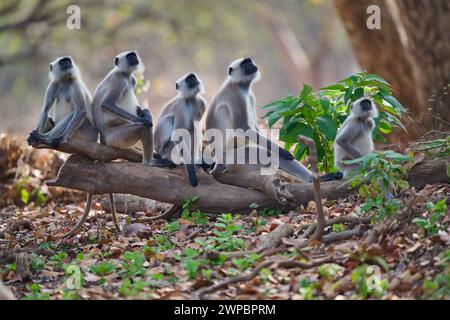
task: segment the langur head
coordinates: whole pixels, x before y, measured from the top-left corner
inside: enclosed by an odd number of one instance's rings
[[[180,93],[182,96],[187,97],[193,97],[199,93],[203,93],[203,83],[195,73],[190,73],[177,80],[176,83],[176,88]]]
[[[133,50],[131,51],[126,51],[121,53],[116,56],[115,61],[115,65],[119,70],[123,72],[130,73],[137,71],[141,71],[145,68],[137,52]]]
[[[234,61],[229,65],[228,72],[229,78],[232,82],[241,83],[250,83],[256,81],[260,78],[260,73],[257,66],[253,63],[252,59],[248,57],[249,58],[241,58]]]
[[[350,108],[351,116],[364,119],[373,118],[379,117],[378,116],[378,111],[375,104],[371,99],[367,97],[363,97],[356,101],[351,104]]]
[[[55,80],[67,80],[79,77],[78,69],[72,58],[69,56],[64,56],[57,59],[50,63],[49,70],[50,79]]]

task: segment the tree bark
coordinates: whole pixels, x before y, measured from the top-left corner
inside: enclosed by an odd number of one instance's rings
[[[262,208],[280,208],[280,204],[262,192],[241,187],[221,183],[200,170],[198,174],[199,184],[195,189],[190,185],[185,175],[185,171],[181,168],[169,169],[147,166],[136,163],[96,163],[77,155],[72,155],[61,168],[57,178],[46,183],[50,186],[55,186],[69,188],[95,194],[118,193],[132,194],[159,201],[181,205],[186,197],[191,198],[199,196],[192,206],[208,213],[233,212],[248,212],[251,204],[255,204]],[[446,174],[446,167],[450,158],[442,159],[425,160],[413,167],[408,177],[412,186],[420,188],[429,183],[450,183],[449,178]],[[321,184],[322,198],[331,200],[348,197],[353,191],[344,181],[330,181]],[[299,184],[288,184],[287,188],[293,194],[298,205],[305,204],[314,199],[313,186],[309,182]],[[237,180],[241,178],[241,174],[232,177]]]
[[[357,59],[360,65],[369,72],[378,74],[387,80],[392,86],[395,94],[401,103],[407,107],[414,113],[419,112],[424,102],[416,88],[416,81],[412,65],[412,57],[409,51],[404,47],[401,32],[398,25],[385,0],[333,0],[334,5],[348,34]],[[376,5],[380,7],[381,11],[381,29],[370,30],[367,26],[367,20],[369,16],[366,11],[370,5]]]
[[[420,127],[437,129],[448,128],[450,123],[449,103],[450,61],[450,0],[360,0],[356,1],[348,0],[333,0],[334,5],[346,29],[358,60],[361,66],[369,71],[380,75],[392,84],[395,96],[411,111],[415,123],[406,126],[414,136],[421,133]],[[381,10],[381,30],[369,30],[366,25],[366,21],[369,16],[366,12],[369,5],[378,5]]]
[[[422,113],[426,113],[430,106],[435,116],[440,118],[450,124],[448,88],[444,88],[450,84],[450,0],[397,0],[399,17],[406,31],[408,41],[408,45],[414,61],[414,65],[420,74],[417,80],[417,90],[423,93],[425,102],[423,106]],[[442,127],[446,125],[438,121],[432,121]]]

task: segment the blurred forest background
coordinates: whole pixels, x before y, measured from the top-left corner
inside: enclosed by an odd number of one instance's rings
[[[261,67],[263,78],[255,88],[259,106],[291,93],[297,94],[304,82],[316,88],[330,84],[362,69],[379,74],[393,85],[394,93],[404,105],[410,109],[415,119],[422,121],[425,114],[434,113],[429,119],[432,128],[436,128],[436,119],[448,126],[448,87],[450,71],[450,0],[400,0],[233,0],[221,1],[199,0],[147,0],[130,1],[108,0],[2,0],[0,4],[0,94],[2,101],[0,108],[0,131],[25,133],[33,128],[41,107],[48,80],[48,62],[59,56],[69,54],[74,57],[91,92],[110,69],[118,52],[134,48],[139,52],[146,66],[145,78],[151,81],[150,89],[139,96],[145,105],[149,105],[155,118],[163,105],[175,94],[174,83],[177,78],[189,71],[197,71],[206,83],[206,98],[210,101],[226,76],[226,68],[229,62],[244,55],[251,55]],[[381,8],[382,30],[370,30],[366,27],[367,7],[374,3]],[[81,7],[81,30],[70,30],[66,27],[67,7],[73,3]]]
[[[41,107],[48,80],[48,63],[58,56],[69,54],[74,57],[91,92],[111,68],[116,54],[134,48],[139,52],[146,66],[144,77],[151,81],[150,89],[139,96],[149,106],[156,118],[161,107],[175,95],[175,80],[188,71],[198,72],[205,82],[206,96],[209,102],[225,78],[228,64],[233,60],[244,55],[252,55],[261,67],[263,78],[255,88],[259,106],[290,93],[297,93],[303,81],[316,87],[333,82],[358,70],[349,42],[330,1],[324,0],[286,0],[280,1],[234,0],[220,1],[198,0],[155,0],[127,1],[105,0],[65,1],[46,0],[2,0],[0,6],[0,94],[2,101],[0,112],[0,131],[24,133],[33,128]],[[70,30],[66,28],[66,7],[71,4],[78,4],[81,9],[82,24],[80,30]]]

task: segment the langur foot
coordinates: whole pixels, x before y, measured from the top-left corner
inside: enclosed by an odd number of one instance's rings
[[[63,143],[63,138],[61,137],[57,138],[55,138],[51,140],[51,144],[53,148],[57,149],[61,143],[62,141]]]
[[[214,178],[216,178],[221,174],[227,171],[229,169],[223,164],[215,164],[213,170],[211,172],[211,176],[212,174]]]
[[[36,130],[34,130],[29,133],[29,137],[27,138],[27,142],[29,146],[31,146],[36,142],[41,139],[42,135]]]

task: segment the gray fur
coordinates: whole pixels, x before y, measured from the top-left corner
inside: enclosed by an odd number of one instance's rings
[[[227,139],[225,134],[227,129],[242,129],[244,132],[249,130],[253,133],[248,137],[259,146],[277,152],[284,161],[280,161],[280,169],[291,174],[303,181],[311,181],[312,177],[312,173],[300,163],[294,160],[292,156],[285,150],[261,134],[257,126],[256,105],[256,100],[251,87],[254,81],[259,78],[259,71],[252,74],[246,74],[240,66],[244,59],[238,59],[231,64],[229,68],[231,73],[213,100],[207,113],[206,124],[206,129],[219,129],[223,134],[223,141],[224,149],[238,148],[243,146],[244,142],[240,142],[235,146],[235,139]],[[222,165],[218,165],[217,169],[223,171],[224,169]],[[216,154],[216,160],[221,156]],[[222,160],[226,159],[224,154]]]
[[[97,141],[98,135],[97,131],[91,123],[86,117],[92,101],[91,95],[81,78],[78,68],[72,58],[68,57],[61,57],[51,63],[50,82],[45,94],[45,98],[38,122],[37,128],[34,133],[36,138],[46,143],[65,142],[73,137],[85,139],[91,141]],[[62,70],[59,65],[60,59],[70,59],[72,66],[69,70]],[[55,104],[55,114],[54,118],[49,116],[49,111]]]
[[[92,105],[92,117],[95,124],[100,133],[101,142],[108,145],[119,148],[131,148],[140,140],[143,146],[143,163],[149,164],[152,158],[153,150],[153,135],[151,127],[151,115],[148,109],[140,109],[139,102],[134,92],[134,88],[136,81],[133,74],[142,64],[140,60],[138,65],[134,66],[127,64],[126,56],[131,52],[123,52],[117,56],[119,63],[101,82],[98,86],[95,93]],[[139,112],[146,111],[148,115],[147,117],[142,117]]]

